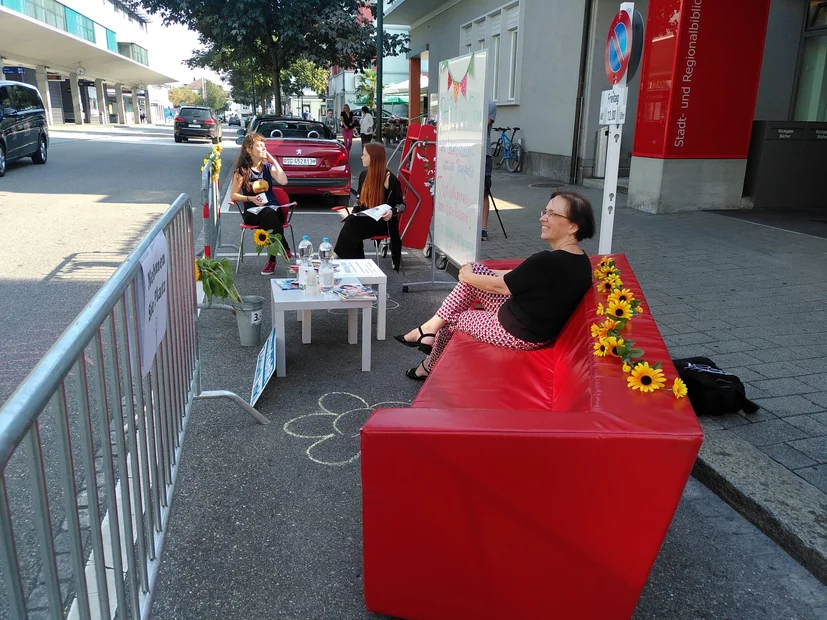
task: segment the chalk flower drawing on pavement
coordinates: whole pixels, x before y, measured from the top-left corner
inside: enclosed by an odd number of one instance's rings
[[[410,402],[390,401],[371,404],[359,396],[345,392],[332,392],[324,395],[317,401],[321,411],[296,417],[285,423],[283,427],[284,433],[299,439],[314,440],[305,452],[311,461],[325,466],[345,466],[357,460],[360,456],[360,430],[375,408],[386,407],[408,406]]]

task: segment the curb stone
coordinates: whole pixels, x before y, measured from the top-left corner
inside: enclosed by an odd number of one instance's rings
[[[704,484],[770,537],[823,583],[827,585],[827,495],[728,430],[705,431],[705,438],[692,475]]]

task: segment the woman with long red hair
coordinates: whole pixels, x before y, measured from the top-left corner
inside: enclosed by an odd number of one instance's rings
[[[398,215],[405,209],[401,186],[396,176],[387,169],[387,156],[383,143],[367,143],[361,158],[365,170],[360,174],[356,206],[352,209],[352,213],[345,219],[334,250],[336,257],[346,259],[361,259],[365,258],[363,241],[371,237],[385,235],[389,236],[394,270],[398,271],[401,259],[401,242],[398,223]],[[357,213],[384,204],[391,207],[378,222],[367,216],[358,216]]]

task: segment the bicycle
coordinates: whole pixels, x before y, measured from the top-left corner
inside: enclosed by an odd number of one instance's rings
[[[492,130],[501,132],[499,139],[495,142],[491,142],[491,150],[494,163],[498,169],[505,163],[506,169],[510,172],[515,172],[520,168],[522,157],[522,149],[520,145],[514,142],[514,136],[521,127],[496,127]],[[508,130],[512,132],[510,138],[507,134]]]

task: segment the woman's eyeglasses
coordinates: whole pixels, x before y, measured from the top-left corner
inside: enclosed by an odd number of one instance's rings
[[[553,219],[554,217],[558,217],[569,220],[570,218],[566,216],[548,209],[543,209],[540,213],[540,218],[545,217],[548,219]]]

